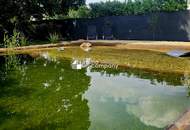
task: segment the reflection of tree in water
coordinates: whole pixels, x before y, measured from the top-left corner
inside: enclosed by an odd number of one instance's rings
[[[0,81],[1,81],[7,80],[8,73],[12,71],[15,71],[13,72],[21,70],[21,67],[19,63],[19,59],[16,55],[12,54],[11,55],[7,55],[3,57],[2,55],[0,58],[0,79],[1,77]]]
[[[46,60],[38,59],[28,63],[20,61],[21,66],[26,66],[21,70],[25,72],[20,76],[21,71],[10,71],[7,75],[6,80],[0,79],[1,86],[0,93],[0,129],[39,129],[39,130],[43,129],[78,130],[87,130],[90,124],[89,119],[89,109],[87,105],[87,100],[83,99],[82,95],[88,87],[90,82],[90,77],[86,76],[86,69],[78,70],[72,70],[70,66],[70,62],[68,61],[61,62],[55,59],[51,60]],[[1,63],[1,72],[3,72],[3,66]]]
[[[10,54],[5,56],[0,56],[0,82],[1,84],[6,83],[7,80],[15,80],[10,78],[14,78],[8,75],[11,73],[12,73],[13,76],[13,72],[15,74],[14,77],[21,78],[25,75],[25,74],[26,65],[25,67],[26,62],[26,58],[28,61],[32,59],[31,58],[29,55],[17,55],[13,53]],[[19,59],[23,59],[22,61]]]
[[[126,75],[128,77],[134,76],[142,79],[147,79],[151,81],[151,84],[155,84],[156,82],[161,83],[166,83],[168,85],[179,86],[184,84],[181,82],[181,78],[184,76],[182,74],[172,73],[165,73],[153,71],[147,70],[138,69],[134,68],[129,68],[125,69],[127,68],[112,69],[108,68],[109,69],[96,68],[92,68],[91,70],[92,72],[97,71],[103,74],[105,74],[109,76],[112,75],[121,75],[119,74]]]
[[[15,69],[18,64],[18,61],[15,55],[10,55],[8,56],[0,57],[0,72],[1,78],[5,78],[5,77],[8,71],[9,72],[11,70]]]

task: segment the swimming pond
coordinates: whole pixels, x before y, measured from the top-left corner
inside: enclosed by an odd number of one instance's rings
[[[68,130],[155,130],[163,130],[174,121],[185,111],[190,107],[189,91],[188,86],[189,81],[188,68],[183,69],[187,64],[188,59],[177,59],[169,57],[159,53],[154,54],[154,59],[162,57],[163,61],[167,59],[168,63],[176,61],[176,65],[167,65],[171,67],[180,69],[178,70],[184,70],[184,73],[176,71],[166,72],[162,71],[156,71],[155,67],[147,69],[149,67],[139,68],[137,66],[142,64],[148,66],[154,65],[159,68],[154,62],[145,64],[144,62],[151,60],[148,54],[152,52],[139,52],[140,55],[148,53],[141,61],[137,63],[137,59],[131,57],[137,54],[133,51],[123,52],[122,56],[114,49],[111,54],[110,51],[98,49],[88,53],[73,49],[62,52],[54,50],[36,53],[2,56],[0,58],[0,88],[0,129],[39,130],[43,129]],[[165,67],[166,63],[160,62],[160,65]],[[114,57],[120,55],[116,60]],[[127,67],[123,65],[131,65]]]

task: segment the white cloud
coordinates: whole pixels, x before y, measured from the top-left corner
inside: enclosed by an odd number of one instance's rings
[[[147,126],[151,126],[159,128],[162,128],[170,124],[177,119],[179,115],[185,111],[190,105],[189,99],[186,96],[186,88],[181,86],[175,86],[177,87],[163,85],[158,83],[155,85],[150,84],[149,80],[140,79],[133,77],[128,78],[124,76],[119,76],[111,77],[101,76],[97,73],[90,73],[92,87],[86,92],[85,97],[89,103],[92,126],[97,126],[97,121],[107,126],[104,127],[109,127],[109,124],[112,124],[114,126],[120,123],[124,119],[125,121],[125,112],[138,118],[141,122]],[[116,113],[122,113],[123,119],[116,115]],[[120,104],[120,106],[117,105]]]

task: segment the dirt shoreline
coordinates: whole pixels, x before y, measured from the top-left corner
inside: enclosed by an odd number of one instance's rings
[[[182,114],[182,115],[177,121],[172,124],[173,125],[167,126],[169,127],[165,129],[168,130],[190,130],[190,109],[188,110]]]
[[[144,41],[126,40],[88,40],[90,41],[84,40],[79,40],[77,41],[63,41],[59,43],[55,44],[36,45],[25,46],[21,47],[14,48],[15,51],[25,50],[38,49],[53,48],[60,47],[64,47],[79,46],[83,43],[85,42],[89,42],[93,45],[91,46],[107,46],[114,47],[120,49],[128,49],[145,50],[149,50],[153,51],[166,52],[172,50],[185,50],[190,51],[190,42],[185,42],[167,41]],[[4,48],[0,48],[0,53],[5,53],[11,49]]]

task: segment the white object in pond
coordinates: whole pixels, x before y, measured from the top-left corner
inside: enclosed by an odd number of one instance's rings
[[[86,58],[85,62],[86,60],[86,64],[89,64],[87,65],[91,64],[91,58]]]
[[[77,64],[77,60],[74,60],[72,64],[75,65]]]
[[[77,70],[82,69],[82,64],[77,64],[76,69],[79,69]]]
[[[44,59],[51,60],[51,59],[48,52],[44,53],[41,54],[41,55]]]
[[[87,48],[81,48],[86,52],[88,52],[93,49],[90,47],[85,47]]]
[[[58,47],[58,51],[64,51],[64,47],[60,47],[59,49]]]

